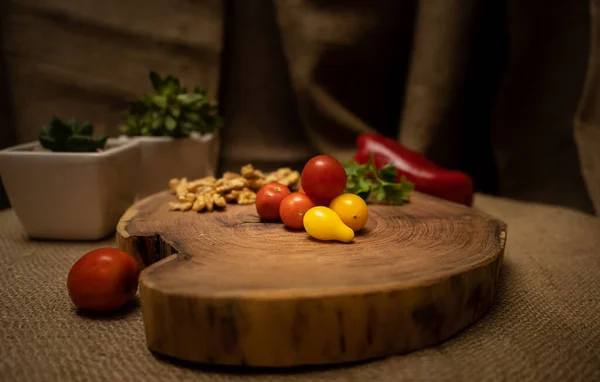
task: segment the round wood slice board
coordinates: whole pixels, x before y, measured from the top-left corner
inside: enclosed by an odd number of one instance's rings
[[[168,211],[168,203],[175,197],[166,191],[142,200],[130,208],[121,219],[117,228],[117,245],[133,255],[144,269],[140,275],[140,299],[147,344],[152,351],[184,360],[211,364],[273,367],[341,363],[407,352],[439,343],[481,318],[491,307],[496,293],[506,239],[506,224],[471,208],[447,202],[415,192],[410,203],[403,206],[370,205],[368,224],[351,243],[325,242],[311,239],[305,231],[290,231],[280,223],[261,223],[254,205],[227,205],[226,210],[216,212]]]

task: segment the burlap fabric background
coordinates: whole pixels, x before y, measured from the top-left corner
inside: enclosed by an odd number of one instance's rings
[[[377,131],[421,152],[444,167],[461,169],[472,175],[479,192],[518,199],[567,206],[581,211],[600,213],[600,124],[597,66],[600,61],[600,28],[597,21],[599,1],[588,0],[487,1],[483,0],[344,0],[193,0],[103,0],[9,0],[0,3],[0,73],[0,123],[0,147],[37,139],[39,130],[53,115],[92,121],[98,133],[118,135],[126,102],[151,88],[146,75],[150,69],[179,77],[188,87],[201,86],[220,101],[226,123],[223,129],[221,171],[236,170],[249,162],[265,171],[287,165],[300,169],[313,154],[326,153],[345,159],[355,151],[355,136],[366,131]]]
[[[476,207],[502,219],[508,224],[508,239],[500,289],[495,306],[483,320],[452,339],[438,346],[409,354],[343,367],[274,372],[234,372],[228,369],[201,368],[178,364],[153,356],[146,348],[141,313],[136,306],[118,317],[95,319],[79,316],[73,309],[65,287],[69,268],[84,252],[102,245],[114,245],[112,240],[96,243],[81,243],[28,241],[12,211],[0,212],[0,379],[8,381],[64,381],[68,380],[167,381],[195,380],[208,381],[264,380],[357,381],[444,380],[487,381],[501,380],[520,381],[589,381],[600,380],[600,257],[600,219],[567,209],[519,202],[477,195]]]

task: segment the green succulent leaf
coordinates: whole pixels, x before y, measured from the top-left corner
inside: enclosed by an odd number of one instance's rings
[[[181,123],[181,129],[187,133],[192,132],[194,128],[194,124],[188,121],[185,121]]]
[[[154,130],[159,130],[165,121],[163,117],[161,116],[154,119],[152,120],[151,124],[151,128]]]
[[[177,126],[177,122],[173,117],[169,116],[168,115],[165,119],[165,125],[168,131],[172,132],[175,131],[175,130]]]
[[[91,137],[79,135],[74,135],[68,138],[67,143],[68,151],[75,152],[91,152],[104,147],[105,142],[105,138],[99,139],[95,139]]]
[[[72,133],[72,128],[65,122],[61,120],[56,117],[53,117],[49,125],[48,131],[48,135],[52,137],[57,141],[62,141],[67,139]]]
[[[79,125],[77,130],[75,130],[75,133],[79,135],[88,136],[92,136],[93,134],[93,126],[90,122],[86,122],[80,125]]]
[[[108,137],[104,136],[93,139],[93,126],[90,122],[78,123],[74,118],[65,122],[57,117],[53,116],[48,125],[44,126],[40,131],[39,140],[41,146],[49,150],[57,152],[92,152],[105,147]]]
[[[162,89],[163,82],[160,76],[154,71],[150,71],[150,79],[153,86],[155,90],[160,91],[161,87]]]
[[[176,97],[176,99],[181,105],[186,106],[190,105],[193,101],[192,100],[192,95],[190,94],[185,93],[183,94],[178,94]]]
[[[128,108],[125,118],[125,124],[121,127],[121,131],[129,136],[140,135],[184,137],[193,132],[214,132],[222,128],[223,120],[218,114],[218,102],[208,99],[207,90],[196,86],[192,92],[188,91],[188,87],[182,86],[178,78],[171,75],[162,78],[158,73],[151,71],[150,76],[154,91],[143,95],[128,103]]]
[[[161,109],[166,109],[167,107],[167,99],[165,96],[161,95],[155,95],[152,99],[153,103]]]
[[[96,141],[97,146],[95,147],[98,149],[104,149],[108,140],[108,136],[103,136],[95,139]]]
[[[51,137],[46,134],[40,134],[39,140],[42,147],[53,151],[59,151],[54,149],[58,148],[58,146],[55,140]]]
[[[194,123],[200,123],[203,121],[201,116],[200,115],[200,114],[192,112],[188,112],[187,114],[186,112],[186,119],[191,122]]]

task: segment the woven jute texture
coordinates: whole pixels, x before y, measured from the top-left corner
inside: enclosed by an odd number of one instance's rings
[[[504,220],[508,225],[507,247],[499,292],[494,307],[485,318],[453,338],[437,346],[407,354],[342,367],[250,372],[223,368],[205,368],[167,360],[152,354],[146,347],[141,312],[135,305],[117,317],[92,319],[78,315],[70,302],[66,288],[66,278],[71,265],[88,250],[105,245],[114,245],[113,240],[90,243],[32,241],[27,239],[15,215],[10,211],[0,213],[0,381],[182,381],[189,380],[210,381],[399,381],[403,380],[520,381],[600,381],[600,219],[562,208],[530,204],[477,195],[476,207]]]

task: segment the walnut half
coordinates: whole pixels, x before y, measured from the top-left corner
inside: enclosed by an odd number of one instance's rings
[[[182,202],[184,203],[176,202],[169,202],[169,210],[174,211],[186,211],[192,208],[192,203],[188,202]]]
[[[199,212],[205,209],[209,212],[213,211],[215,206],[218,207],[226,207],[226,202],[223,196],[215,192],[211,193],[206,193],[198,195],[197,198],[192,207],[192,210]]]
[[[256,195],[257,196],[255,192],[247,188],[243,188],[237,197],[237,202],[242,205],[251,204],[255,203],[256,199]]]

